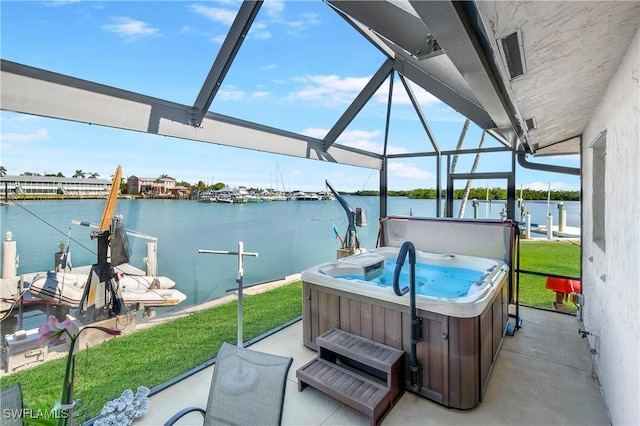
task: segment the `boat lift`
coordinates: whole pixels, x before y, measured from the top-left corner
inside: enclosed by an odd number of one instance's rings
[[[125,229],[120,216],[113,217],[118,194],[118,188],[121,177],[121,166],[117,166],[110,192],[106,202],[101,220],[97,230],[91,232],[91,239],[97,239],[97,262],[92,266],[79,306],[80,318],[86,323],[92,323],[107,318],[114,318],[127,312],[120,289],[114,281],[118,279],[113,267],[129,262],[130,251]]]
[[[357,235],[357,231],[356,227],[362,227],[367,225],[366,220],[366,216],[364,210],[360,208],[353,209],[326,179],[325,181],[326,185],[343,207],[347,215],[348,221],[348,226],[343,243],[343,247],[337,251],[337,258],[341,258],[363,252],[364,250],[360,248],[360,244]]]

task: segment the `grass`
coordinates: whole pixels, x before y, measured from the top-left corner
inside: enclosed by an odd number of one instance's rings
[[[223,342],[237,343],[237,302],[233,301],[114,339],[78,353],[76,357],[76,374],[74,394],[77,406],[76,413],[83,421],[97,416],[105,403],[120,396],[124,389],[131,389],[135,392],[139,386],[153,387],[166,382],[193,368],[210,360],[216,355]],[[244,297],[243,305],[243,331],[245,342],[300,316],[302,309],[302,284],[298,281],[266,292]],[[51,407],[60,396],[66,357],[47,362],[30,369],[17,372],[2,378],[2,388],[18,382],[22,385],[25,408],[36,408],[38,403]]]
[[[580,277],[580,246],[566,241],[521,240],[520,269],[537,272],[576,277]],[[528,306],[545,308],[550,309],[555,298],[555,292],[545,289],[546,277],[520,273],[520,304]],[[575,312],[576,306],[568,302],[564,304],[571,310]]]

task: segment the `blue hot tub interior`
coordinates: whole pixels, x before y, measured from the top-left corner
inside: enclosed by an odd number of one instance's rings
[[[426,296],[452,298],[467,296],[471,285],[478,283],[484,278],[486,272],[471,269],[436,265],[423,263],[416,263],[416,293]],[[366,277],[362,275],[340,275],[335,278],[362,281],[369,284],[389,287],[393,286],[393,276],[397,260],[388,258],[377,268],[371,268],[366,272]],[[409,286],[409,264],[405,262],[400,275],[400,288]]]

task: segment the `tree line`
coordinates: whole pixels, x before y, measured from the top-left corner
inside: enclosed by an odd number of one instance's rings
[[[83,178],[96,179],[101,175],[96,172],[85,172],[81,170],[76,170],[72,178]],[[44,175],[36,172],[31,172],[27,171],[20,174],[20,176],[35,176],[56,177],[60,177],[64,178],[66,176],[62,172],[52,173],[45,173]],[[0,176],[5,176],[7,172],[6,168],[4,166],[0,166]]]
[[[525,200],[545,200],[549,199],[559,201],[580,201],[580,191],[554,190],[550,191],[540,190],[524,189],[521,191],[517,191],[517,196]],[[488,200],[507,200],[507,190],[503,188],[473,188],[470,189],[468,199]],[[437,192],[436,189],[413,189],[399,191],[391,190],[387,191],[389,196],[403,196],[412,199],[436,199]],[[362,196],[378,196],[380,191],[368,190],[352,192],[351,195]],[[454,189],[454,199],[464,199],[464,189]],[[441,190],[441,197],[445,198],[446,194],[446,190]]]
[[[524,189],[517,192],[517,196],[525,200],[546,200],[549,198],[555,201],[580,201],[580,191],[554,190],[550,191],[540,190]],[[468,199],[489,200],[507,200],[507,190],[504,188],[495,188],[474,188],[470,189]],[[410,190],[388,190],[388,196],[400,196],[407,197],[411,199],[436,199],[436,189],[419,188]],[[185,187],[191,190],[218,190],[227,186],[222,182],[218,182],[211,186],[200,180],[195,186],[185,181],[177,181],[175,185]],[[379,191],[371,190],[362,190],[344,194],[359,196],[379,196]],[[91,179],[99,177],[99,173],[86,173],[81,170],[76,170],[72,178],[83,178],[87,177]],[[464,189],[454,189],[454,199],[460,199],[464,198]],[[119,188],[125,193],[127,192],[127,185],[123,177]],[[24,172],[20,176],[42,176],[38,173]],[[0,176],[6,176],[6,168],[0,165]],[[45,174],[44,176],[64,177],[63,173],[59,172],[56,174]],[[445,198],[446,194],[446,190],[441,190],[441,197]],[[156,181],[169,176],[163,173]],[[261,190],[252,188],[250,190],[260,191]]]

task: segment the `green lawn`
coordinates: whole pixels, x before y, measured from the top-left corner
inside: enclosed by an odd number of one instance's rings
[[[166,382],[211,359],[216,355],[223,342],[237,343],[237,301],[228,303],[110,340],[99,345],[80,352],[76,357],[76,375],[74,395],[77,405],[76,413],[83,421],[97,416],[106,402],[119,397],[126,388],[135,391],[140,386],[153,387]],[[302,309],[302,285],[299,281],[266,292],[245,297],[243,303],[243,330],[245,342],[300,316]],[[50,407],[60,397],[66,358],[62,358],[47,362],[30,369],[17,372],[2,378],[2,388],[19,381],[23,390],[25,408],[36,408],[38,403]]]
[[[580,277],[580,246],[566,241],[521,240],[520,269],[530,271],[576,277]],[[555,292],[545,289],[546,277],[520,273],[520,303],[523,305],[550,309],[555,298]],[[565,305],[575,312],[576,306],[566,301]]]

